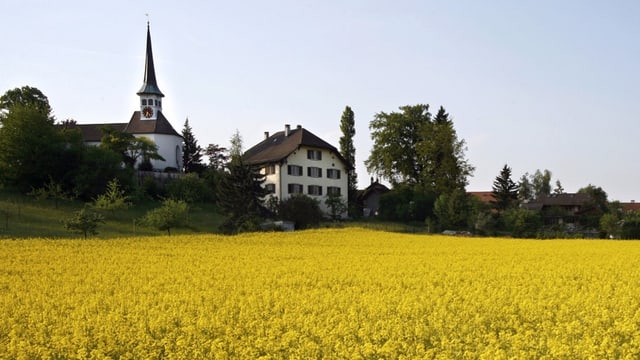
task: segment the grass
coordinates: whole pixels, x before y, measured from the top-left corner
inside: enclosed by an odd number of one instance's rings
[[[69,218],[86,204],[77,201],[60,202],[57,207],[53,201],[39,201],[27,196],[12,193],[0,192],[0,238],[30,238],[34,237],[55,238],[81,237],[83,235],[71,233],[64,228],[63,221]],[[147,211],[160,205],[158,202],[147,202],[138,204],[126,210],[114,213],[104,212],[106,222],[99,225],[97,238],[113,238],[133,236],[145,236],[166,235],[166,232],[139,225],[139,220]],[[218,214],[214,206],[210,204],[198,204],[190,206],[190,215],[191,227],[184,229],[172,229],[171,234],[217,233],[219,224],[223,221],[222,216]]]

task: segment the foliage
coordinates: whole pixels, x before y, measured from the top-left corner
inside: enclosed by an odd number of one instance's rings
[[[341,218],[346,212],[348,208],[347,204],[343,201],[342,196],[338,194],[333,193],[326,196],[325,203],[329,209],[332,220],[337,220]]]
[[[158,152],[158,146],[150,139],[143,136],[137,137],[132,134],[121,131],[108,126],[102,128],[103,134],[100,145],[102,148],[110,150],[120,155],[123,163],[129,168],[133,168],[137,162],[149,164],[151,160],[165,160]],[[149,165],[142,165],[143,167]]]
[[[531,181],[532,186],[535,197],[538,197],[542,195],[549,195],[551,192],[551,186],[550,184],[551,180],[551,176],[552,176],[550,171],[546,169],[542,172],[538,169],[533,175]]]
[[[220,228],[223,233],[230,234],[246,231],[256,230],[260,222],[260,218],[267,213],[263,203],[268,192],[263,188],[262,184],[265,180],[265,175],[260,173],[259,168],[245,164],[239,155],[227,165],[228,172],[224,173],[217,191],[218,204],[222,213],[228,217]]]
[[[280,202],[279,215],[281,219],[295,222],[295,229],[305,229],[314,227],[319,225],[323,218],[323,214],[321,209],[317,200],[303,194],[296,194]]]
[[[620,234],[620,238],[625,239],[636,239],[636,240],[640,239],[640,214],[636,212],[630,212],[624,216],[622,223],[621,221]]]
[[[70,218],[63,221],[64,226],[66,230],[83,234],[85,240],[88,235],[98,235],[97,228],[99,223],[104,223],[104,218],[102,215],[95,212],[89,211],[85,208],[84,208],[74,213],[74,216]]]
[[[188,173],[183,176],[167,184],[166,188],[167,196],[177,200],[182,200],[188,203],[195,203],[211,201],[212,199],[212,193],[205,180],[196,173]]]
[[[510,232],[512,236],[522,238],[535,238],[542,227],[542,218],[540,212],[532,211],[520,208],[512,208],[507,210],[502,214],[502,218],[505,225],[506,230]]]
[[[52,241],[47,239],[0,242],[0,285],[0,320],[5,332],[0,339],[0,353],[7,359],[36,358],[248,359],[264,357],[306,359],[435,359],[634,359],[640,351],[638,315],[640,311],[638,265],[640,243],[596,240],[554,241],[458,238],[435,235],[412,235],[348,228],[285,233],[256,233],[230,237],[214,235],[159,237],[134,237],[105,241],[97,239]]]
[[[529,179],[530,177],[528,173],[525,173],[520,179],[518,183],[518,201],[523,202],[528,201],[534,199],[534,193],[533,186]]]
[[[126,191],[130,191],[133,186],[133,170],[130,168],[122,168],[121,163],[121,157],[116,153],[108,149],[97,146],[87,146],[83,152],[81,161],[74,177],[74,193],[81,199],[88,201],[94,199],[106,190],[108,182],[117,177],[120,186]]]
[[[27,192],[34,188],[41,188],[51,178],[58,181],[62,178],[61,169],[66,169],[65,158],[65,144],[64,139],[56,128],[52,120],[40,110],[19,105],[11,108],[10,112],[3,117],[0,129],[0,181],[6,185],[18,187],[22,192]]]
[[[155,228],[162,231],[167,230],[167,235],[171,235],[171,229],[186,227],[189,225],[189,208],[187,203],[181,200],[167,199],[163,201],[161,206],[146,213],[142,220],[142,224]]]
[[[471,195],[469,195],[463,190],[458,189],[449,194],[443,194],[439,196],[435,202],[433,211],[438,223],[440,230],[468,230],[473,227],[472,223],[473,205]]]
[[[61,184],[56,182],[50,177],[48,184],[47,182],[42,188],[33,189],[28,195],[32,196],[41,201],[52,199],[54,203],[55,208],[57,209],[60,201],[72,200],[70,199],[74,198],[70,195],[63,189]]]
[[[578,190],[578,194],[586,194],[589,198],[588,202],[583,207],[582,212],[583,214],[580,219],[580,223],[587,228],[598,229],[600,217],[605,213],[609,212],[608,194],[600,187],[589,184],[589,185]]]
[[[403,186],[397,186],[390,191],[384,194],[380,197],[379,215],[379,219],[390,221],[413,222],[422,222],[428,217],[433,216],[433,208],[435,200],[435,195],[431,193],[419,190],[417,187]]]
[[[127,209],[132,204],[129,202],[124,190],[121,188],[117,178],[113,178],[107,185],[107,190],[96,198],[93,203],[93,208],[100,210],[110,211],[113,216],[115,213],[115,211]]]
[[[202,163],[202,155],[203,149],[198,145],[188,120],[186,118],[182,132],[182,136],[184,140],[184,144],[182,158],[183,169],[185,173],[189,173],[194,172],[200,174],[204,170],[204,166]]]
[[[500,211],[503,211],[516,205],[518,196],[518,187],[511,178],[511,168],[505,164],[499,175],[496,178],[493,184],[492,193],[495,199],[493,203],[496,209]]]
[[[2,123],[3,117],[15,107],[24,107],[32,109],[43,114],[53,122],[54,118],[50,117],[52,110],[47,97],[37,88],[28,86],[24,86],[20,88],[15,88],[6,92],[0,98],[0,123]]]
[[[229,161],[229,156],[227,156],[227,149],[216,144],[209,144],[204,151],[205,155],[209,158],[209,162],[208,167],[214,170],[223,170],[225,165]]]
[[[350,166],[354,166],[355,168],[356,161],[355,157],[356,151],[354,143],[354,137],[356,133],[355,124],[354,113],[350,107],[346,106],[340,121],[340,128],[342,135],[339,140],[340,154],[346,159]],[[348,201],[350,205],[355,203],[357,195],[357,174],[354,169],[348,170]]]
[[[467,177],[471,175],[474,169],[464,157],[465,141],[458,139],[453,124],[445,110],[441,107],[434,119],[429,111],[429,105],[418,104],[414,106],[406,106],[400,107],[401,113],[388,113],[381,112],[375,115],[369,126],[374,144],[370,156],[365,162],[368,170],[390,181],[394,186],[398,184],[418,185],[422,188],[440,194],[449,193],[457,189],[463,189],[467,182]]]

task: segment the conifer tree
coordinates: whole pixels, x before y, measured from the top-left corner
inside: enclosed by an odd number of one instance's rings
[[[518,198],[518,186],[511,178],[511,168],[505,164],[499,175],[493,183],[492,192],[495,199],[493,202],[495,208],[501,211],[511,208],[516,202]]]
[[[204,166],[202,163],[202,148],[197,144],[197,140],[194,137],[191,126],[190,128],[188,117],[185,121],[184,126],[182,132],[182,136],[184,140],[183,157],[183,161],[182,163],[184,172],[187,173],[195,172],[199,173],[204,170]]]

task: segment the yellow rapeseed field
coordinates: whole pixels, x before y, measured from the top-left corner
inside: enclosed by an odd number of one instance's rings
[[[36,239],[0,241],[0,358],[31,359],[89,358],[150,359],[261,359],[414,359],[516,359],[640,358],[640,242],[564,240],[552,241],[475,238],[399,234],[359,229],[328,229],[288,233],[259,233],[228,237],[212,235],[136,238],[108,240],[56,240]]]

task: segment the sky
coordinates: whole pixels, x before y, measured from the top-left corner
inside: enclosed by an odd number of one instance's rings
[[[403,105],[429,104],[434,113],[442,105],[452,117],[459,138],[467,143],[466,158],[475,168],[466,190],[487,192],[505,164],[511,167],[514,182],[524,174],[546,169],[552,172],[552,187],[558,179],[566,192],[574,192],[590,184],[604,188],[611,200],[640,201],[640,40],[640,2],[633,0],[591,1],[587,0],[385,1],[369,0],[279,1],[95,1],[0,0],[0,47],[0,93],[27,85],[40,89],[47,96],[58,120],[73,119],[80,123],[127,122],[139,107],[136,93],[142,85],[147,23],[149,19],[158,85],[165,95],[162,111],[179,133],[187,117],[199,145],[216,144],[228,147],[230,138],[238,130],[246,150],[263,139],[265,130],[273,133],[298,124],[338,147],[340,117],[347,105],[355,111],[356,168],[360,189],[369,185],[371,176],[363,165],[373,147],[368,125],[377,113],[397,111]]]

